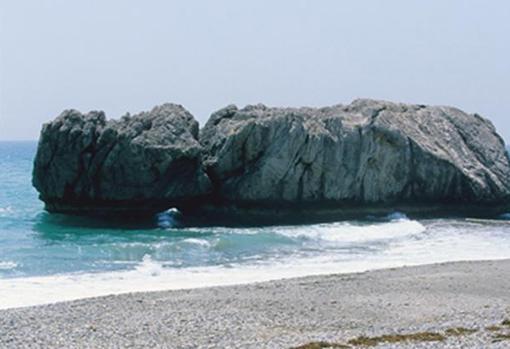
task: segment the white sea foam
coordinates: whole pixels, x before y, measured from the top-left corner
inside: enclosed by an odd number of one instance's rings
[[[159,262],[153,261],[150,255],[144,255],[144,256],[141,263],[135,268],[136,272],[140,273],[141,275],[154,277],[157,276],[161,275],[163,271],[163,267]]]
[[[8,206],[4,207],[0,207],[0,215],[4,215],[9,214],[13,212],[13,208],[11,206]]]
[[[332,242],[359,242],[383,240],[393,239],[423,233],[426,229],[419,221],[409,220],[405,214],[396,212],[386,216],[387,222],[375,222],[368,224],[355,224],[346,222],[319,224],[310,225],[245,228],[238,228],[234,229],[227,227],[218,227],[210,228],[210,231],[215,234],[234,234],[253,235],[261,233],[273,233],[292,238],[304,238],[320,240]],[[190,232],[201,233],[205,230],[201,228],[190,228],[186,230]],[[185,239],[188,241],[196,239]]]
[[[229,268],[216,266],[184,269],[164,268],[158,263],[147,259],[133,271],[59,275],[54,276],[5,279],[0,283],[0,309],[43,304],[114,294],[134,292],[185,289],[215,286],[220,286],[251,283],[311,275],[320,275],[334,273],[340,273],[359,272],[384,268],[424,264],[424,261],[386,258],[368,258],[357,261],[345,261],[341,263],[331,260],[331,256],[325,256],[301,260],[289,260],[275,264],[244,265]],[[443,258],[425,262],[425,263],[461,260],[452,256],[448,258]],[[506,258],[510,256],[496,256],[491,259]],[[470,256],[469,260],[483,259]]]
[[[17,263],[10,261],[0,261],[0,270],[9,270],[14,269],[18,266]]]
[[[275,231],[279,234],[291,237],[298,237],[322,240],[332,242],[342,242],[346,243],[353,242],[363,242],[394,239],[422,233],[426,230],[425,226],[416,221],[401,219],[381,223],[358,225],[347,223],[334,223],[330,224],[314,225],[296,228],[281,228]]]
[[[353,255],[343,254],[334,249],[321,251],[316,257],[303,257],[298,254],[290,257],[266,259],[262,262],[255,260],[241,264],[225,266],[213,266],[178,268],[168,266],[168,262],[163,264],[146,256],[133,270],[96,273],[52,275],[54,276],[0,279],[0,308],[18,307],[113,294],[132,292],[196,288],[211,286],[241,284],[310,275],[357,272],[382,268],[466,260],[503,259],[510,258],[510,240],[503,227],[493,226],[481,227],[475,224],[443,222],[435,223],[428,222],[422,223],[400,219],[396,221],[361,226],[346,223],[328,224],[294,228],[296,234],[329,239],[333,241],[366,241],[380,238],[389,239],[386,248],[373,252],[360,252]],[[293,229],[273,227],[269,229],[291,234]],[[423,234],[426,226],[427,233]]]
[[[241,284],[310,275],[316,275],[339,272],[352,272],[385,267],[395,266],[395,263],[391,264],[384,263],[376,265],[367,260],[349,265],[331,262],[329,257],[320,257],[315,259],[297,260],[289,260],[273,264],[257,264],[228,267],[215,266],[186,268],[185,269],[165,268],[159,263],[147,258],[134,270],[129,271],[80,274],[57,275],[53,276],[4,279],[0,281],[0,309],[51,303],[112,294],[118,294],[130,292],[184,289],[213,286]]]
[[[182,241],[182,242],[194,245],[202,246],[203,247],[207,247],[211,246],[211,243],[208,241],[204,239],[192,238],[187,238],[183,240]]]

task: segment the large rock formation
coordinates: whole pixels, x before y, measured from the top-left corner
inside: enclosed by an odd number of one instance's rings
[[[198,200],[210,192],[210,182],[201,168],[202,147],[198,141],[199,126],[190,113],[181,106],[173,104],[165,104],[149,111],[132,116],[127,115],[118,120],[106,120],[103,112],[92,111],[85,115],[75,110],[66,110],[53,121],[43,126],[34,165],[33,182],[48,210],[54,212],[102,214],[129,212],[141,214],[161,211],[180,203]]]
[[[198,124],[181,106],[165,105],[152,111],[117,121],[105,121],[103,113],[93,112],[83,115],[75,111],[67,111],[54,121],[43,128],[34,170],[34,183],[50,211],[91,212],[98,208],[107,211],[144,209],[154,211],[174,206],[188,212],[216,210],[226,212],[241,208],[251,210],[298,209],[317,210],[392,204],[454,204],[465,203],[482,205],[506,203],[510,197],[510,162],[502,140],[490,122],[476,114],[467,114],[455,108],[402,104],[369,100],[356,100],[350,104],[321,108],[270,108],[263,105],[248,106],[242,109],[229,106],[213,114],[198,136]]]
[[[451,202],[492,203],[505,201],[510,195],[510,163],[503,142],[490,122],[475,114],[467,114],[455,108],[400,104],[360,99],[346,106],[340,105],[323,108],[270,108],[263,105],[249,106],[243,109],[230,106],[214,113],[201,132],[200,140],[206,149],[205,165],[209,176],[213,182],[217,197],[237,205],[292,206],[306,205],[311,206],[392,202]]]

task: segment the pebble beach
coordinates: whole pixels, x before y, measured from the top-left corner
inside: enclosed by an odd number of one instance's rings
[[[39,306],[7,309],[0,311],[0,348],[302,348],[307,349],[331,347],[342,348],[374,347],[381,348],[509,348],[510,342],[510,260],[477,262],[458,262],[372,271],[363,273],[316,276],[244,285],[157,292],[135,293],[92,298]]]

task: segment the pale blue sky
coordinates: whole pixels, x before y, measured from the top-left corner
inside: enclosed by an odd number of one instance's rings
[[[510,141],[510,1],[428,0],[373,1],[279,0],[152,1],[102,0],[86,1],[0,0],[0,139],[37,139],[42,123],[53,118],[66,108],[106,110],[108,117],[117,117],[128,111],[137,112],[165,102],[182,103],[203,124],[211,112],[229,103],[242,105],[260,102],[277,106],[318,106],[349,102],[358,96],[406,102],[455,105],[469,112],[477,112],[491,119],[505,138]]]

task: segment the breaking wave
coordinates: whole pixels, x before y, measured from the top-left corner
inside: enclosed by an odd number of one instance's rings
[[[0,270],[8,270],[15,269],[18,265],[17,263],[10,261],[0,261]]]
[[[8,206],[4,207],[0,207],[0,216],[4,216],[9,214],[13,212],[13,208],[11,206]]]
[[[289,237],[297,237],[322,240],[330,242],[341,242],[346,243],[365,242],[383,240],[389,240],[422,233],[427,229],[420,222],[404,219],[400,219],[391,222],[374,224],[333,223],[331,224],[317,225],[295,229],[290,228],[280,229],[276,232]]]

